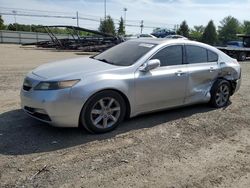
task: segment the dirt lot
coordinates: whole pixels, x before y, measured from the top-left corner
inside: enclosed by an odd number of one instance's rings
[[[250,188],[250,62],[242,62],[243,74],[243,80],[241,90],[231,98],[231,103],[227,108],[215,110],[205,105],[199,105],[137,117],[125,122],[113,132],[101,135],[91,135],[80,129],[67,129],[53,128],[28,117],[20,110],[19,91],[25,74],[33,68],[46,62],[73,57],[80,57],[75,52],[59,52],[47,50],[38,50],[30,48],[21,48],[16,45],[2,45],[0,47],[0,151],[0,187],[160,187],[175,188],[206,187],[241,187]]]

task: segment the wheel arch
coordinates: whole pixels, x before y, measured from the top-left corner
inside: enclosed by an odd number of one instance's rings
[[[236,81],[231,79],[229,79],[225,77],[218,77],[215,81],[214,83],[219,80],[223,80],[227,81],[230,85],[231,89],[230,87],[230,95],[233,95],[234,91],[236,87]]]

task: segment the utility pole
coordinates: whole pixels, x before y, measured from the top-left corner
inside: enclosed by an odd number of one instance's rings
[[[106,0],[104,0],[104,18],[106,21]]]
[[[78,28],[79,26],[79,19],[78,10],[76,13],[77,26]]]
[[[142,35],[144,24],[143,26],[144,22],[145,21],[141,20],[140,29],[141,27],[141,33]]]
[[[17,26],[16,17],[16,13],[17,13],[14,9],[12,12],[14,15],[15,26],[16,32],[17,30]]]
[[[177,24],[176,27],[176,34],[178,32],[179,28],[179,24]]]
[[[16,13],[17,13],[14,9],[12,12],[14,15],[14,19],[15,23],[17,23],[16,20]]]
[[[127,8],[122,9],[124,10],[124,30],[126,26],[126,16]]]

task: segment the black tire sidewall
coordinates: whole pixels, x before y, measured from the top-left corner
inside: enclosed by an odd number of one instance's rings
[[[231,88],[230,83],[228,81],[221,79],[220,79],[216,81],[213,86],[211,90],[211,97],[210,104],[212,107],[219,108],[225,107],[227,105],[230,98]],[[216,94],[221,85],[227,85],[229,89],[229,95],[227,101],[224,105],[220,106],[216,103]]]
[[[90,98],[84,106],[80,116],[80,122],[83,127],[88,131],[92,133],[103,133],[111,131],[115,129],[123,120],[125,116],[126,112],[126,106],[125,102],[123,98],[118,92],[112,91],[103,91],[96,94],[91,97]],[[98,127],[94,126],[91,120],[91,110],[94,104],[95,106],[96,102],[105,97],[111,97],[115,99],[119,103],[121,108],[120,115],[120,116],[117,122],[111,127],[104,129],[96,128]]]

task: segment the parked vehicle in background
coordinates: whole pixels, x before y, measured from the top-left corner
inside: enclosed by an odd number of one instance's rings
[[[244,47],[243,44],[243,42],[241,41],[230,41],[228,42],[227,43],[227,47]]]
[[[156,37],[159,38],[164,38],[169,35],[175,35],[176,34],[175,31],[169,30],[170,29],[165,29],[161,28],[163,29],[158,29],[158,30],[152,33],[151,34]]]
[[[126,40],[136,39],[141,38],[156,38],[156,37],[150,34],[135,34],[137,35],[128,36],[130,37],[125,37]]]
[[[232,57],[240,61],[245,61],[249,56],[250,58],[250,35],[236,35],[241,38],[242,38],[242,40],[241,42],[237,41],[232,41],[228,42],[226,47],[216,47],[220,50]]]
[[[187,40],[163,39],[139,39],[135,40],[130,40],[120,44],[95,56],[61,61],[43,65],[28,73],[24,81],[21,91],[21,102],[22,108],[26,113],[35,118],[53,125],[63,127],[73,127],[84,126],[89,132],[100,133],[110,131],[117,127],[125,117],[133,117],[139,114],[198,103],[209,103],[214,107],[218,108],[226,106],[230,97],[239,89],[241,82],[241,69],[239,63],[214,47],[205,44]]]
[[[169,35],[164,38],[175,39],[184,39],[188,40],[189,39],[185,37],[180,35]]]

